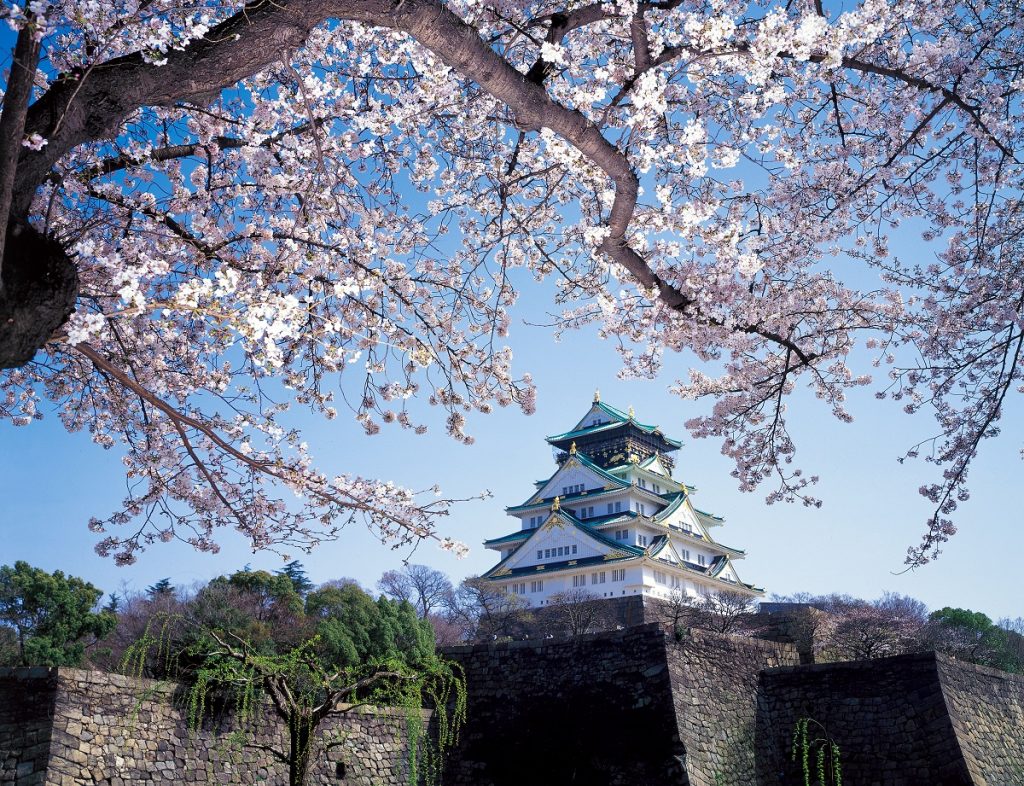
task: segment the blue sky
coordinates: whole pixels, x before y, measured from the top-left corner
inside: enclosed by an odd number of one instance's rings
[[[739,566],[742,579],[764,586],[769,593],[838,592],[873,598],[888,590],[915,595],[933,609],[952,604],[983,611],[994,618],[1023,615],[1014,577],[1021,542],[1016,495],[1022,468],[1019,452],[1023,430],[1019,413],[1010,411],[1001,438],[987,442],[973,470],[973,495],[957,516],[961,529],[937,563],[900,575],[905,547],[917,542],[930,508],[915,490],[931,476],[923,463],[898,464],[895,456],[934,427],[928,418],[909,418],[890,403],[876,401],[869,388],[858,392],[851,403],[855,423],[839,424],[811,395],[797,394],[790,406],[800,465],[821,475],[822,509],[765,504],[761,494],[741,494],[729,474],[731,466],[714,442],[688,439],[682,421],[708,406],[707,402],[683,402],[666,392],[675,376],[685,374],[685,357],[669,357],[663,377],[655,382],[617,381],[618,361],[612,344],[578,333],[554,344],[547,329],[526,325],[552,304],[536,293],[529,312],[520,312],[511,340],[519,371],[531,370],[539,387],[538,411],[531,418],[511,409],[469,420],[477,444],[467,447],[449,440],[440,421],[423,437],[392,427],[371,438],[344,415],[328,424],[306,418],[308,441],[326,472],[353,471],[420,488],[440,483],[447,495],[467,496],[489,488],[493,499],[462,504],[443,525],[443,533],[471,544],[471,556],[461,561],[427,543],[414,552],[388,549],[357,526],[302,559],[314,582],[346,576],[372,587],[381,573],[407,558],[437,567],[457,579],[483,571],[496,562],[480,541],[510,532],[518,523],[504,513],[504,507],[522,502],[533,491],[532,481],[548,476],[555,467],[545,436],[567,430],[585,412],[597,387],[606,401],[623,409],[633,404],[640,419],[684,440],[675,474],[698,488],[697,505],[728,519],[715,534],[722,542],[749,552]],[[225,529],[220,555],[199,554],[180,544],[158,544],[142,555],[136,565],[121,569],[91,551],[96,539],[84,526],[91,515],[106,515],[116,506],[125,485],[118,454],[95,447],[85,434],[68,435],[53,416],[28,427],[0,429],[0,564],[21,560],[83,576],[106,591],[139,590],[166,575],[179,585],[201,582],[249,563],[254,567],[279,568],[279,556],[250,553],[241,537]]]

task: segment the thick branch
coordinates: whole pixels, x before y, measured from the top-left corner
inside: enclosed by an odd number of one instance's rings
[[[3,100],[3,110],[0,116],[0,228],[7,228],[12,204],[16,170],[19,154],[23,149],[22,144],[31,93],[40,56],[41,47],[34,34],[33,26],[27,23],[20,31],[18,35],[6,91]],[[2,277],[6,232],[0,230],[0,295],[5,285]]]

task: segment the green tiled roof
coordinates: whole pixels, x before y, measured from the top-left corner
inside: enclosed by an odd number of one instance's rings
[[[562,442],[571,439],[618,428],[631,423],[635,427],[646,433],[659,433],[666,443],[677,448],[681,446],[681,442],[672,439],[662,434],[657,426],[639,423],[625,412],[601,402],[595,402],[595,405],[610,417],[613,421],[606,423],[598,424],[578,429],[558,435],[547,437],[549,443]]]
[[[677,492],[677,494],[668,505],[652,517],[654,521],[660,521],[677,510],[682,504],[686,498],[686,494],[682,492]]]
[[[589,499],[594,499],[621,492],[624,488],[628,488],[628,484],[624,487],[608,490],[593,490],[586,493],[579,493],[571,495],[557,495],[560,499],[560,503],[569,505],[576,504]],[[508,507],[505,510],[510,513],[518,512],[541,506],[550,506],[554,498],[552,497],[543,498],[531,503],[525,503],[520,505]]]
[[[629,488],[631,484],[605,470],[592,462],[579,452],[572,457],[579,460],[580,464],[621,488]],[[522,510],[539,505],[554,498],[553,496],[506,508],[508,512]],[[563,496],[559,495],[563,501],[570,499],[575,500],[584,496],[593,497],[602,492],[595,489],[585,494]],[[548,483],[563,469],[564,465],[556,470],[542,485]]]
[[[512,543],[527,539],[533,531],[528,529],[514,532],[508,535],[497,538],[484,541],[483,545],[486,547],[491,547],[508,543]]]
[[[742,555],[745,555],[746,552],[743,550],[734,548],[718,542],[715,542],[715,545],[734,553]]]

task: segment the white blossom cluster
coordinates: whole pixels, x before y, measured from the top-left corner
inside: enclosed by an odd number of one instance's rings
[[[850,361],[861,337],[890,371],[881,391],[913,412],[932,407],[942,431],[931,454],[942,477],[922,492],[936,507],[912,564],[928,560],[953,530],[950,515],[965,494],[968,464],[1021,384],[1021,217],[1024,23],[1010,2],[948,7],[921,0],[866,0],[844,7],[772,0],[656,3],[628,0],[587,5],[518,0],[385,5],[369,1],[327,5],[301,46],[267,57],[260,69],[208,99],[137,107],[110,138],[74,143],[36,196],[33,218],[71,249],[82,281],[78,309],[47,349],[48,361],[6,374],[0,414],[22,424],[34,418],[42,395],[59,403],[68,428],[87,428],[99,444],[124,449],[131,489],[122,510],[92,527],[123,526],[100,547],[125,562],[146,543],[181,536],[203,550],[216,548],[215,528],[227,523],[246,533],[256,547],[309,546],[355,515],[398,543],[431,537],[459,553],[435,528],[450,503],[356,476],[319,474],[300,436],[279,424],[290,406],[354,418],[369,435],[389,425],[424,432],[417,398],[437,407],[448,435],[468,445],[472,416],[513,404],[531,413],[536,394],[529,374],[514,372],[508,341],[516,299],[534,280],[553,279],[563,308],[560,331],[591,323],[621,348],[623,377],[652,378],[670,364],[679,396],[713,398],[709,413],[687,424],[695,436],[719,438],[743,490],[768,484],[769,499],[818,503],[808,492],[814,478],[795,466],[786,402],[797,386],[809,386],[834,416],[847,421],[846,392],[873,381]],[[132,52],[156,70],[215,40],[216,25],[242,11],[232,4],[80,0],[7,10],[10,25],[37,24],[53,68],[84,80],[101,78],[92,70]],[[888,238],[903,223],[924,229],[922,258],[909,262],[892,258]],[[58,128],[26,134],[23,146],[47,156],[61,140]],[[866,291],[844,282],[844,264],[868,268],[881,282]],[[80,353],[86,344],[126,376],[120,384]],[[273,492],[283,484],[302,496],[298,508]],[[679,373],[682,352],[702,366]],[[40,72],[40,92],[55,74]]]

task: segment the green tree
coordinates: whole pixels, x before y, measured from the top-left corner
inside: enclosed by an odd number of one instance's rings
[[[1024,672],[1024,665],[1014,650],[1007,631],[997,625],[985,614],[967,609],[946,607],[932,613],[929,618],[931,628],[929,638],[935,649],[958,658],[1012,672]]]
[[[169,577],[165,577],[146,588],[146,593],[151,600],[174,593],[174,587]]]
[[[276,572],[279,575],[287,576],[291,581],[295,592],[304,598],[315,586],[308,576],[301,562],[296,559],[286,564],[284,568]]]
[[[81,664],[88,644],[104,637],[112,631],[116,623],[115,615],[105,610],[98,613],[93,611],[103,592],[79,577],[66,576],[60,571],[49,573],[19,560],[12,566],[0,566],[0,624],[13,630],[16,643],[14,648],[0,647],[0,653],[6,652],[7,665],[77,666]]]
[[[311,593],[306,600],[306,616],[315,626],[322,658],[343,668],[370,661],[392,659],[414,666],[431,658],[434,648],[433,630],[428,621],[419,619],[414,608],[407,602],[397,602],[382,596],[375,601],[355,583],[339,586],[328,586]]]
[[[286,744],[279,748],[260,744],[289,769],[289,786],[305,785],[313,751],[319,743],[326,748],[335,743],[318,740],[321,723],[365,704],[403,708],[407,713],[395,718],[396,731],[406,733],[410,747],[410,783],[437,783],[440,771],[440,753],[452,743],[466,713],[465,681],[458,667],[438,658],[428,642],[430,625],[417,619],[411,606],[382,599],[376,602],[354,585],[320,597],[316,606],[329,614],[320,621],[345,644],[325,646],[319,635],[312,635],[293,648],[276,652],[259,651],[239,635],[207,627],[192,633],[191,642],[181,654],[163,637],[182,625],[195,625],[187,620],[155,617],[135,646],[128,651],[123,665],[129,673],[142,674],[156,652],[167,660],[166,674],[189,681],[188,704],[190,726],[198,730],[215,697],[228,701],[240,726],[233,741],[241,743],[255,735],[265,714],[264,696],[287,730]],[[424,705],[433,709],[439,726],[436,742],[428,736],[422,713]],[[353,635],[342,636],[345,624],[354,626]],[[354,654],[358,661],[339,663],[337,657],[348,658]],[[416,644],[402,640],[402,635],[411,635]],[[344,620],[331,614],[347,611]]]

